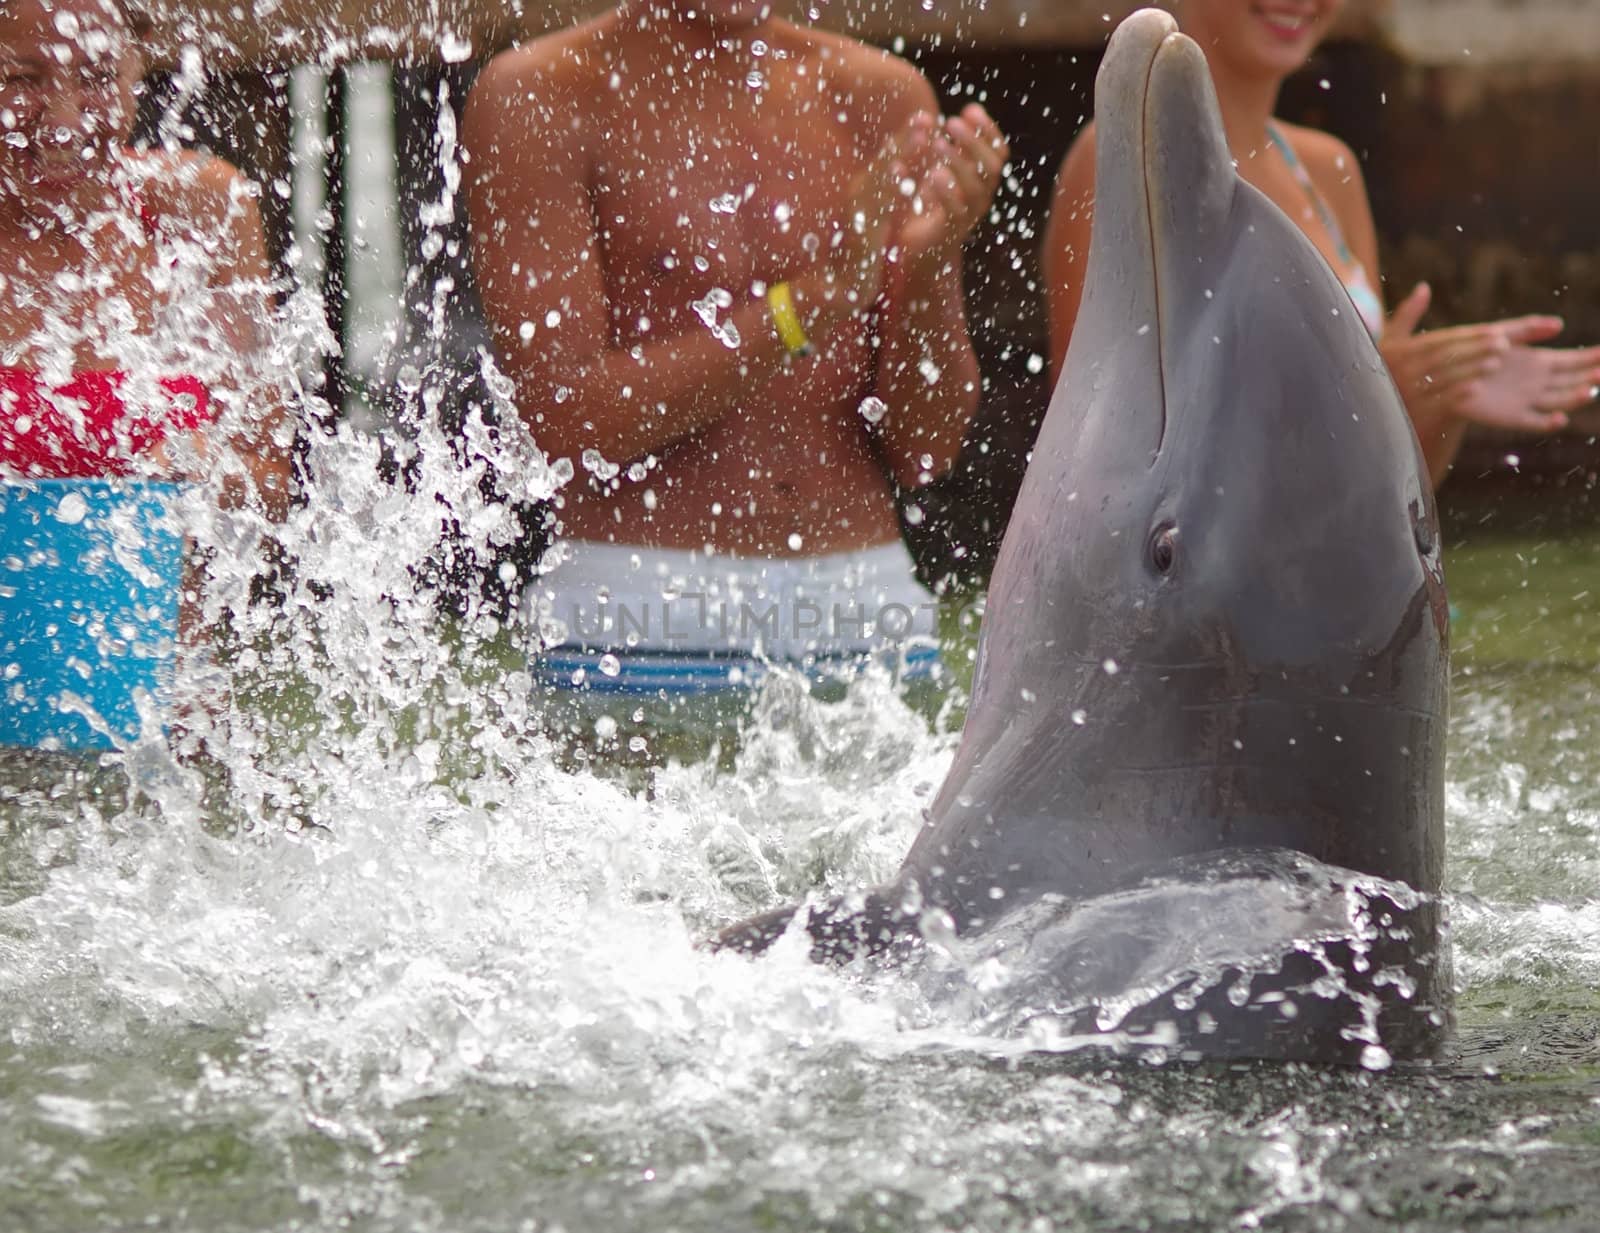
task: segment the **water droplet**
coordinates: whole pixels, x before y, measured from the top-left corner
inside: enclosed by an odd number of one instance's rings
[[[1086,711],[1082,709],[1075,709],[1071,714],[1071,720],[1074,725],[1081,726],[1085,724],[1087,717]]]
[[[787,541],[789,549],[796,552],[800,551],[803,546],[803,538],[798,532],[793,532],[788,537]]]
[[[718,340],[731,350],[740,346],[741,337],[732,320],[718,322],[719,311],[732,306],[733,298],[730,292],[720,287],[712,287],[701,300],[691,301],[691,308]]]
[[[882,399],[874,395],[869,395],[861,400],[858,406],[858,413],[869,424],[878,424],[887,414],[889,409],[887,403]]]
[[[590,448],[582,451],[580,460],[585,469],[602,481],[613,479],[619,472],[620,468],[615,464],[608,462],[598,450]]]
[[[1116,675],[1120,670],[1118,663],[1113,658],[1108,658],[1103,661],[1102,666],[1103,671],[1108,675]]]
[[[548,311],[545,317],[545,323],[547,328],[552,329],[558,327],[561,321],[561,315],[559,311],[553,309]]]
[[[61,498],[54,512],[55,520],[66,525],[76,525],[82,522],[88,512],[87,502],[81,493],[69,492]]]
[[[621,668],[620,661],[616,655],[608,653],[601,656],[598,662],[598,667],[602,674],[608,677],[615,678],[620,674]]]

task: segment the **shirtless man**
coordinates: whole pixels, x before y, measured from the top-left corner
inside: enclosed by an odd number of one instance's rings
[[[892,488],[924,485],[952,465],[978,397],[978,373],[964,317],[960,246],[990,203],[1009,151],[981,106],[941,121],[932,88],[910,64],[861,43],[773,18],[766,0],[627,0],[613,12],[497,56],[475,84],[463,121],[475,267],[501,356],[534,437],[551,457],[571,457],[578,471],[560,498],[561,528],[573,556],[545,581],[565,622],[604,591],[618,617],[631,596],[633,646],[660,640],[662,582],[674,593],[731,583],[731,595],[791,601],[810,584],[824,619],[800,630],[787,610],[761,631],[767,653],[828,651],[827,605],[848,589],[874,588],[843,632],[851,648],[886,596],[906,605],[926,603],[900,542]],[[678,616],[672,647],[714,651],[750,639],[749,620],[706,618],[705,601]]]

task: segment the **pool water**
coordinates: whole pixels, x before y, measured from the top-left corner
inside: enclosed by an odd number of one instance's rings
[[[697,947],[714,928],[760,907],[880,879],[898,864],[953,754],[958,710],[909,704],[879,675],[827,699],[778,677],[709,751],[656,750],[644,772],[577,757],[546,734],[511,642],[490,627],[442,635],[363,536],[410,533],[385,498],[349,488],[302,541],[310,576],[329,561],[318,620],[297,625],[292,604],[238,637],[232,694],[194,722],[210,752],[175,759],[161,746],[96,762],[41,754],[0,754],[0,1228],[24,1230],[832,1230],[1274,1228],[1589,1229],[1600,1191],[1600,742],[1596,742],[1600,523],[1582,486],[1527,498],[1468,494],[1448,499],[1455,677],[1448,785],[1449,901],[1460,990],[1457,1053],[1445,1067],[1377,1073],[1272,1065],[1157,1067],[1094,1053],[1039,1054],[961,1033],[912,984],[817,968],[787,943],[758,963]],[[947,655],[959,665],[971,643],[953,633]]]

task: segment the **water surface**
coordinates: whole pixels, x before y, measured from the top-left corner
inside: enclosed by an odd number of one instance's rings
[[[1588,1229],[1600,1192],[1600,860],[1590,595],[1600,595],[1600,530],[1586,518],[1459,499],[1452,514],[1456,665],[1448,786],[1449,895],[1460,987],[1458,1053],[1446,1067],[1378,1073],[1268,1065],[1155,1067],[1094,1054],[1033,1054],[960,1034],[909,984],[814,968],[796,944],[755,963],[696,947],[717,924],[814,889],[843,890],[896,867],[953,753],[955,736],[876,677],[829,701],[775,680],[719,757],[659,767],[648,780],[576,765],[543,734],[510,643],[484,627],[416,626],[425,601],[379,561],[328,571],[317,621],[244,621],[234,694],[209,731],[218,756],[172,762],[158,745],[139,754],[133,793],[121,768],[0,754],[0,1225],[20,1229],[809,1230],[1264,1228]],[[362,527],[402,525],[404,510],[344,479],[344,501],[307,540],[307,574],[360,552]]]

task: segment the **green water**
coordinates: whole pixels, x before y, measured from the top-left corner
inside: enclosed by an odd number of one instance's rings
[[[1600,660],[1600,523],[1582,491],[1457,497],[1447,504],[1456,673],[1448,791],[1449,885],[1460,989],[1458,1054],[1447,1067],[1381,1074],[1268,1066],[1157,1069],[1079,1057],[1001,1057],[940,1038],[914,997],[779,955],[763,965],[704,954],[693,943],[716,921],[810,884],[870,881],[899,859],[954,745],[881,682],[831,702],[774,690],[721,759],[659,768],[642,795],[626,777],[596,777],[532,730],[507,741],[440,738],[450,725],[422,703],[384,739],[417,744],[423,765],[315,740],[295,753],[299,782],[232,786],[259,802],[298,792],[318,821],[304,828],[259,808],[224,826],[206,808],[128,800],[118,770],[9,763],[0,779],[0,1230],[499,1230],[1592,1229],[1600,1195],[1600,757],[1594,679]]]

